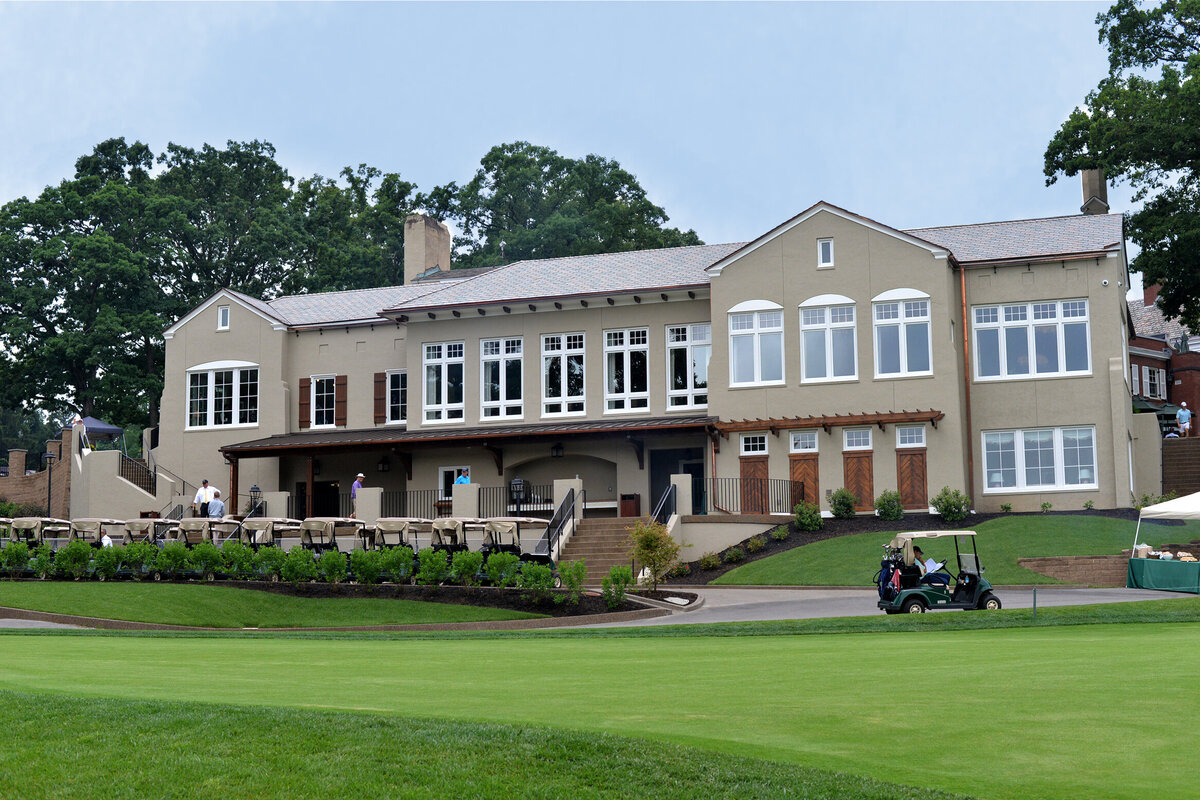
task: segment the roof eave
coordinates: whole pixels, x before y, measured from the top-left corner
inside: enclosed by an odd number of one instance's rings
[[[625,289],[614,291],[602,291],[523,297],[517,297],[484,301],[415,306],[405,305],[384,309],[380,315],[399,315],[442,310],[446,311],[519,304],[534,304],[558,301],[610,297],[633,296],[656,292],[707,290],[711,285],[706,281],[695,283],[642,287],[635,289]]]

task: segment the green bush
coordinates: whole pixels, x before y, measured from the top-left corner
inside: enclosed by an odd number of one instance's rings
[[[702,570],[714,570],[720,568],[721,564],[721,558],[716,552],[709,552],[702,555],[699,560],[699,565]]]
[[[953,523],[960,522],[966,518],[970,505],[969,498],[960,490],[952,490],[948,487],[943,487],[941,491],[934,497],[930,499],[930,503],[946,522]]]
[[[283,567],[288,557],[282,548],[274,546],[260,547],[255,553],[253,560],[254,572],[261,578],[267,580],[277,579],[281,576]]]
[[[1000,505],[1000,511],[1006,514],[1012,512],[1012,503],[1005,503]]]
[[[625,565],[614,565],[610,570],[610,574],[602,579],[601,596],[609,610],[618,610],[624,602],[628,587],[634,582],[631,568]]]
[[[1089,511],[1094,509],[1094,500],[1086,500],[1083,505],[1084,510],[1088,510]]]
[[[903,519],[903,506],[899,492],[895,490],[884,490],[875,501],[874,507],[880,519],[891,521],[898,521]]]
[[[521,596],[527,599],[531,599],[538,602],[544,602],[550,598],[553,585],[553,570],[545,564],[527,562],[522,565],[517,581],[518,588],[529,593]]]
[[[388,575],[393,582],[407,582],[413,574],[414,568],[414,552],[410,546],[399,546],[382,551],[381,565],[383,574]]]
[[[770,537],[777,541],[784,541],[790,537],[790,528],[786,525],[782,525],[769,532]]]
[[[690,564],[685,562],[680,562],[675,565],[669,574],[670,578],[681,578],[689,576],[692,570]]]
[[[745,545],[747,552],[752,554],[762,551],[766,546],[766,539],[761,535],[757,535],[747,540]]]
[[[840,488],[831,493],[829,499],[829,503],[831,512],[834,517],[840,519],[849,519],[855,517],[858,503],[858,497],[852,492],[845,488]]]
[[[254,551],[236,539],[229,539],[221,545],[222,570],[231,577],[238,579],[248,579],[254,575]]]
[[[1048,502],[1043,502],[1040,507],[1043,514],[1048,513],[1053,507],[1052,503]]]
[[[565,595],[559,595],[555,597],[556,602],[568,602],[572,605],[578,605],[582,596],[582,588],[587,576],[587,568],[585,559],[581,559],[559,563],[558,570],[563,587],[566,591]]]
[[[449,559],[446,551],[428,548],[418,553],[418,565],[416,577],[417,583],[423,585],[437,585],[446,579],[449,573]]]
[[[297,546],[288,551],[280,570],[282,580],[293,583],[301,583],[315,580],[317,576],[317,567],[312,552],[302,547]]]
[[[667,531],[666,526],[656,522],[638,521],[630,533],[631,554],[634,561],[649,571],[652,588],[656,589],[659,581],[667,575],[671,568],[679,559],[681,546]]]
[[[224,567],[224,561],[222,553],[211,541],[203,541],[195,546],[191,551],[190,556],[191,563],[194,569],[207,579],[209,575],[215,576]]]
[[[817,531],[824,527],[824,519],[817,504],[802,501],[794,506],[794,521],[797,529],[804,531]]]
[[[485,567],[485,573],[488,579],[494,586],[507,587],[515,585],[520,566],[520,560],[518,556],[512,553],[498,552],[490,555],[487,560]]]
[[[88,574],[88,570],[92,557],[93,548],[83,541],[76,539],[57,550],[54,556],[54,567],[57,573],[76,580],[80,580]]]
[[[1153,505],[1171,500],[1176,499],[1177,495],[1176,491],[1173,490],[1166,494],[1158,495],[1151,493],[1143,493],[1138,501],[1134,507],[1139,510],[1148,505]]]
[[[138,541],[125,547],[124,556],[124,562],[131,572],[134,581],[141,581],[146,570],[151,569],[155,566],[160,550],[152,543],[147,541]]]
[[[347,574],[347,557],[337,550],[330,550],[323,553],[317,561],[317,573],[324,582],[335,584],[345,581]]]
[[[383,572],[383,551],[356,549],[350,552],[350,568],[354,578],[358,583],[370,585],[378,583]]]
[[[742,562],[745,557],[745,552],[739,547],[734,546],[726,550],[722,557],[722,561],[727,564],[736,564]]]
[[[453,581],[464,586],[473,586],[478,585],[483,562],[483,553],[471,551],[461,551],[453,554],[450,565],[450,576]]]
[[[159,551],[155,566],[157,570],[163,577],[174,578],[183,575],[190,567],[190,555],[188,549],[181,542],[173,541],[168,543]]]
[[[55,557],[52,547],[47,543],[43,543],[37,547],[30,562],[30,566],[37,577],[44,579],[54,576],[55,571],[54,561]]]
[[[3,561],[3,566],[12,578],[17,578],[22,574],[29,563],[31,555],[28,545],[24,542],[9,542],[0,552],[0,557]]]
[[[103,547],[96,551],[94,558],[94,575],[101,580],[110,580],[115,577],[122,564],[125,550],[124,546],[113,546],[111,547]]]

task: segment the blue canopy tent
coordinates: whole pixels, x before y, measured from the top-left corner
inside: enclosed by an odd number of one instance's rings
[[[115,426],[93,417],[89,416],[81,419],[85,430],[85,440],[82,444],[89,446],[92,442],[103,441],[119,442],[119,448],[124,454],[125,450],[124,432],[123,428]]]

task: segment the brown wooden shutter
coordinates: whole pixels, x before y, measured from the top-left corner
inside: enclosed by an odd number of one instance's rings
[[[347,423],[347,375],[337,375],[335,378],[335,426],[345,426]]]
[[[374,374],[374,420],[375,424],[382,424],[387,422],[387,375],[383,372],[378,372]]]
[[[310,427],[311,421],[311,378],[306,377],[300,379],[299,384],[298,426],[302,429],[306,429]]]

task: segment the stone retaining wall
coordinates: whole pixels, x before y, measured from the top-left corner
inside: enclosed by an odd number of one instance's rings
[[[1128,566],[1128,555],[1104,555],[1099,556],[1044,557],[1018,559],[1018,565],[1047,576],[1069,583],[1100,587],[1122,587],[1126,585]]]

